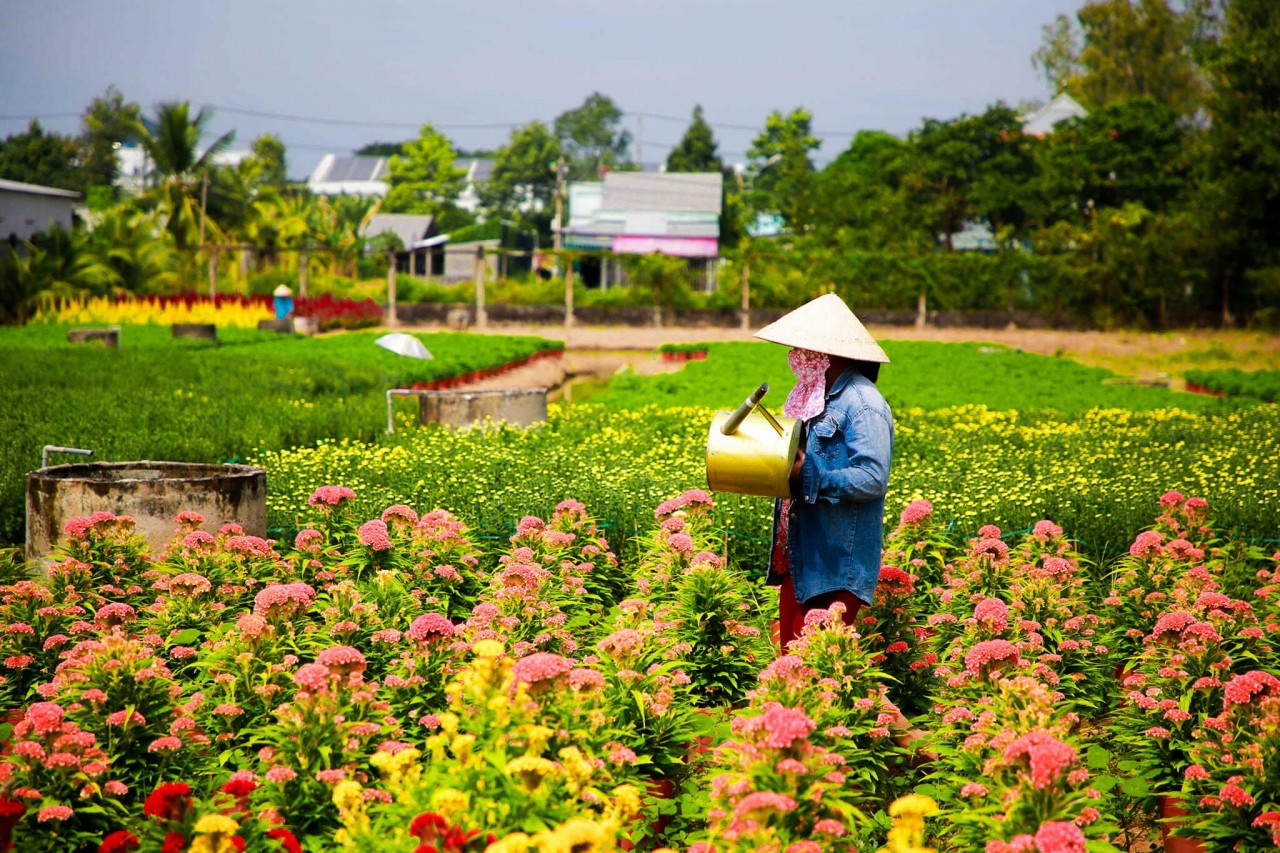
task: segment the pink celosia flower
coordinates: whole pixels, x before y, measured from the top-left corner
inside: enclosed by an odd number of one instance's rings
[[[51,733],[60,728],[64,714],[64,710],[60,705],[50,702],[36,702],[29,707],[25,716],[25,720],[36,733],[43,735]]]
[[[97,625],[101,627],[111,627],[130,623],[136,619],[136,613],[133,607],[122,602],[108,603],[97,610],[94,618]]]
[[[975,607],[974,616],[977,622],[993,634],[1001,634],[1006,630],[1009,620],[1009,611],[1007,606],[1000,598],[986,598]]]
[[[107,725],[133,725],[146,726],[146,720],[144,716],[135,710],[129,709],[112,712],[107,716],[105,721]]]
[[[770,792],[753,792],[743,797],[734,808],[734,816],[740,818],[753,812],[763,810],[771,810],[786,813],[794,811],[797,806],[797,802],[789,796],[780,793]]]
[[[356,648],[342,645],[326,648],[317,655],[317,663],[326,667],[332,674],[341,675],[356,673],[363,673],[367,665],[364,655]]]
[[[557,654],[542,652],[538,652],[522,658],[515,663],[512,668],[512,676],[516,683],[523,682],[533,685],[553,680],[569,672],[573,664],[567,659]]]
[[[917,500],[910,503],[901,513],[899,523],[904,526],[921,526],[928,522],[932,513],[932,504],[927,500]]]
[[[791,747],[795,741],[806,738],[816,727],[814,723],[804,711],[798,708],[788,708],[775,702],[768,704],[763,714],[748,721],[745,726],[748,731],[764,731],[766,735],[764,743],[770,748],[783,749]]]
[[[63,805],[55,805],[43,808],[38,812],[37,821],[41,823],[47,822],[52,820],[61,821],[71,818],[75,811],[71,807]]]
[[[315,778],[319,781],[326,784],[336,784],[341,781],[346,777],[346,771],[342,769],[327,769],[315,772]]]
[[[996,639],[980,642],[974,645],[965,656],[964,661],[966,671],[975,676],[981,675],[990,665],[1005,662],[1012,662],[1015,666],[1021,661],[1017,648],[1011,643],[1005,640]]]
[[[1034,525],[1032,533],[1033,537],[1043,542],[1049,539],[1057,539],[1063,535],[1063,529],[1059,526],[1049,520],[1041,520]]]
[[[960,793],[960,797],[981,797],[986,796],[989,792],[988,788],[980,783],[970,782],[962,786]]]
[[[1082,831],[1076,824],[1067,822],[1050,822],[1043,823],[1034,835],[1035,849],[1040,853],[1085,853],[1086,841]]]
[[[348,500],[354,499],[356,495],[354,491],[344,486],[322,486],[314,491],[308,499],[308,504],[313,506],[330,507],[336,507]]]
[[[1155,556],[1163,552],[1162,544],[1164,539],[1163,534],[1157,531],[1144,531],[1136,537],[1129,550],[1131,556],[1142,558]]]
[[[446,617],[437,613],[426,613],[415,618],[411,624],[408,634],[414,640],[421,643],[432,640],[452,637],[455,632],[455,625]]]
[[[327,688],[330,680],[330,673],[327,667],[319,663],[308,663],[299,668],[293,677],[293,682],[303,688],[313,693],[321,692]]]
[[[603,689],[605,682],[604,676],[596,670],[581,668],[569,671],[569,683],[572,688],[579,691],[593,691]]]
[[[297,778],[297,773],[291,768],[283,766],[278,766],[270,769],[266,772],[265,777],[269,782],[276,783],[282,783],[290,781]]]
[[[1238,785],[1230,783],[1222,787],[1218,795],[1223,802],[1238,808],[1246,807],[1254,804],[1255,798]]]
[[[839,837],[845,835],[847,831],[846,827],[837,820],[829,818],[825,818],[818,821],[814,824],[813,830],[815,834],[835,837]]]
[[[171,736],[166,736],[154,740],[148,747],[148,752],[172,752],[182,747],[182,742],[179,738]]]
[[[1050,786],[1060,777],[1062,773],[1078,761],[1077,751],[1071,746],[1042,731],[1034,731],[1010,743],[1004,750],[1004,759],[1012,761],[1024,756],[1028,759],[1031,779],[1034,787],[1040,789]]]
[[[1225,710],[1235,705],[1248,704],[1256,697],[1273,696],[1280,692],[1280,680],[1268,672],[1255,670],[1234,677],[1225,685],[1223,706]]]
[[[972,553],[974,557],[985,557],[997,562],[1002,562],[1008,559],[1008,545],[996,537],[988,537],[979,541],[973,546]]]
[[[377,551],[390,550],[394,544],[390,541],[387,523],[380,519],[376,519],[367,522],[359,527],[358,534],[360,543],[371,550]]]
[[[193,598],[210,592],[212,588],[210,581],[201,574],[188,572],[174,576],[169,582],[169,591],[171,595],[187,598]]]

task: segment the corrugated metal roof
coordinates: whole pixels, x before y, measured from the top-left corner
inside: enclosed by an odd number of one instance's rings
[[[311,183],[326,182],[376,181],[383,179],[386,174],[388,158],[382,157],[351,155],[335,155],[322,162],[311,178]]]
[[[718,216],[721,210],[721,197],[723,176],[719,173],[667,173],[611,172],[604,176],[604,198],[601,206],[603,210],[712,213]]]
[[[0,179],[0,190],[19,193],[57,197],[77,200],[81,198],[81,194],[77,192],[51,187],[4,179]]]
[[[431,215],[399,214],[375,214],[369,221],[363,232],[364,236],[371,237],[388,232],[396,234],[406,248],[410,247],[428,238],[432,229],[433,219]]]

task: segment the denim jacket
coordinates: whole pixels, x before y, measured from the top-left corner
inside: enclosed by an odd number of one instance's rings
[[[847,589],[868,605],[872,602],[879,575],[883,538],[883,521],[894,435],[891,410],[875,384],[851,367],[839,376],[825,396],[825,410],[805,423],[805,459],[801,470],[799,494],[791,502],[786,547],[797,600],[802,602],[828,592]],[[773,531],[776,543],[781,501],[776,501]],[[782,580],[771,569],[769,583],[777,584]]]

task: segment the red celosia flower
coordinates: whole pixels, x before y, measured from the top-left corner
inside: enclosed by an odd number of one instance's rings
[[[109,834],[104,838],[99,847],[99,853],[125,853],[139,848],[140,843],[138,838],[126,830],[118,830]]]
[[[430,843],[445,833],[449,827],[449,822],[442,816],[436,813],[420,813],[411,822],[409,829],[409,834],[424,843]]]
[[[182,782],[161,783],[145,800],[143,811],[145,815],[162,820],[179,819],[190,803],[189,796],[191,792],[190,786]]]
[[[1264,671],[1254,671],[1236,676],[1229,681],[1224,689],[1224,711],[1234,705],[1247,704],[1256,696],[1274,695],[1280,692],[1280,679]]]
[[[181,833],[175,832],[168,832],[163,841],[161,849],[161,853],[182,853],[186,846],[186,839]]]
[[[266,833],[268,837],[279,841],[282,848],[289,853],[302,853],[302,848],[295,835],[288,829],[281,827],[270,830]]]

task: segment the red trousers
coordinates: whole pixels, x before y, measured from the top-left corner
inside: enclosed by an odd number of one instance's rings
[[[842,602],[846,608],[842,618],[845,625],[852,626],[856,624],[856,614],[863,605],[862,601],[847,590],[839,590],[822,594],[802,603],[796,600],[793,578],[788,574],[783,577],[780,588],[779,609],[779,647],[784,653],[788,643],[799,637],[802,631],[806,614],[812,610],[829,608],[834,602]]]

